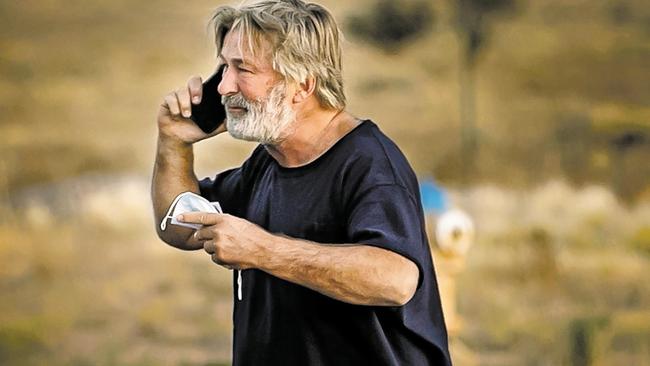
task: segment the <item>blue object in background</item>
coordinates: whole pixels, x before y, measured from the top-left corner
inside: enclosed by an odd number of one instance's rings
[[[431,213],[436,214],[441,214],[447,210],[448,206],[448,200],[447,193],[430,178],[424,178],[420,180],[420,193],[424,212],[427,214]]]

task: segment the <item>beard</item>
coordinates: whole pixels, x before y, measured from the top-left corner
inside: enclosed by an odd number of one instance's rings
[[[286,85],[281,82],[273,87],[266,98],[250,101],[243,97],[241,93],[229,96],[222,96],[222,103],[226,108],[226,123],[228,132],[235,138],[250,141],[256,141],[263,144],[276,145],[283,141],[290,133],[290,126],[295,119],[295,113],[285,102]],[[237,107],[244,108],[242,112],[231,113],[227,107]]]

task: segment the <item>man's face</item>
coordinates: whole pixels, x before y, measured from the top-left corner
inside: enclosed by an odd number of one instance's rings
[[[222,102],[226,108],[228,132],[235,138],[259,142],[265,144],[279,144],[289,133],[290,126],[295,119],[295,114],[288,102],[286,96],[287,89],[286,84],[277,72],[273,70],[269,57],[262,57],[268,54],[267,50],[260,50],[256,51],[258,57],[254,58],[250,53],[247,46],[242,46],[239,29],[231,31],[226,35],[220,57],[226,66],[222,80],[218,87],[219,92],[222,96]]]

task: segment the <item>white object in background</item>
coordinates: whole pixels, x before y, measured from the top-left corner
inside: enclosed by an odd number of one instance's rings
[[[474,240],[475,234],[475,230],[473,220],[466,213],[459,209],[453,209],[444,213],[437,221],[435,232],[436,242],[441,251],[446,254],[463,255],[467,253]]]

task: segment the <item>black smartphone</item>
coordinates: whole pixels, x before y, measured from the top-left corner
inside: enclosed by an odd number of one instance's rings
[[[210,77],[203,83],[202,98],[199,104],[192,104],[191,109],[191,115],[190,119],[196,123],[205,133],[210,133],[217,129],[226,119],[226,113],[225,108],[221,102],[221,97],[217,89],[222,78],[223,66],[222,66]]]

